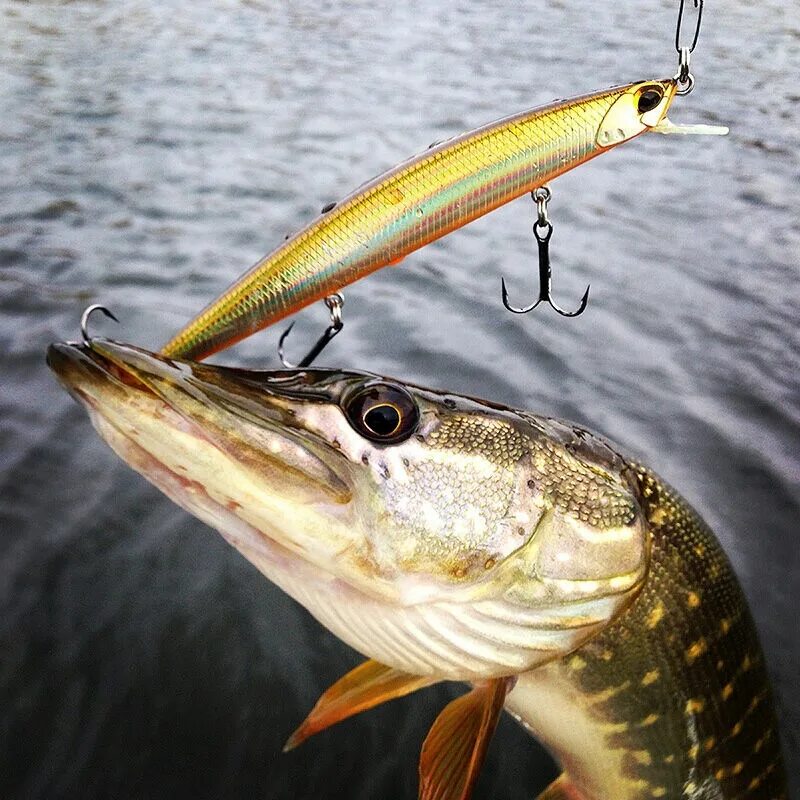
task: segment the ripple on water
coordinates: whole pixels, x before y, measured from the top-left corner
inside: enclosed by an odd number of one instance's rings
[[[85,417],[44,369],[44,346],[55,338],[77,336],[80,311],[89,301],[109,303],[123,320],[114,335],[154,348],[266,251],[363,181],[430,143],[526,107],[672,68],[669,46],[675,8],[588,0],[540,4],[532,15],[510,0],[486,4],[205,2],[0,3],[0,443],[0,603],[0,692],[5,696],[0,795],[21,797],[164,796],[415,796],[415,764],[425,727],[452,690],[445,688],[369,714],[294,755],[277,759],[283,740],[324,688],[355,659],[225,545],[134,476],[97,440]],[[731,125],[729,138],[646,137],[558,180],[552,201],[554,294],[567,307],[592,283],[589,309],[571,322],[544,311],[516,319],[500,306],[500,274],[517,300],[535,293],[536,268],[530,200],[521,200],[346,290],[347,331],[325,352],[325,364],[352,366],[575,419],[605,432],[662,471],[715,525],[745,582],[775,678],[786,731],[800,730],[800,644],[793,632],[800,559],[796,535],[800,488],[800,332],[800,225],[797,214],[800,148],[796,109],[800,54],[791,2],[730,0],[723,13],[709,8],[697,55],[698,89],[675,105],[674,120]],[[515,727],[504,726],[478,794],[500,798],[535,796],[553,770]],[[215,360],[274,366],[278,330],[267,330]],[[326,319],[318,307],[301,314],[297,341],[311,340]],[[800,774],[797,739],[787,738],[790,774]]]

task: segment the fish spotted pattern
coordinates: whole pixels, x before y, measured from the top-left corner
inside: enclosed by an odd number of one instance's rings
[[[761,649],[739,583],[713,534],[690,507],[658,477],[591,432],[569,423],[356,372],[325,370],[257,372],[176,361],[127,345],[97,339],[81,345],[53,345],[48,360],[66,388],[85,406],[96,428],[117,453],[175,501],[216,528],[237,549],[341,638],[377,662],[353,673],[325,697],[289,745],[350,714],[440,680],[468,681],[475,688],[443,711],[425,743],[420,770],[421,798],[468,798],[500,708],[504,706],[555,755],[565,773],[543,796],[549,800],[640,800],[665,797],[692,800],[785,800],[786,788],[775,717]]]

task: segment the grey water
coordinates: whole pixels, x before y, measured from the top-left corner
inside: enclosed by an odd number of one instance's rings
[[[208,529],[175,507],[111,454],[44,366],[48,342],[77,336],[80,312],[91,302],[104,302],[122,319],[119,327],[95,318],[94,330],[155,349],[255,260],[313,217],[322,206],[430,143],[529,106],[619,83],[674,74],[672,42],[677,1],[445,2],[211,0],[0,2],[0,20],[0,795],[7,798],[413,798],[419,747],[434,716],[460,687],[439,686],[349,721],[284,756],[280,746],[326,687],[359,660]],[[532,204],[524,198],[345,290],[346,327],[319,363],[364,369],[567,418],[595,428],[654,466],[704,514],[728,551],[751,603],[775,687],[789,774],[800,774],[800,637],[798,633],[800,470],[800,216],[800,16],[796,4],[778,0],[709,2],[694,61],[697,89],[672,107],[673,120],[731,125],[729,138],[643,137],[557,180],[552,187],[554,294],[564,307],[573,307],[591,282],[589,310],[569,321],[545,309],[517,318],[500,306],[500,275],[508,281],[512,302],[523,304],[537,289]],[[502,721],[478,788],[481,798],[533,798],[556,774],[549,757],[509,720]],[[216,358],[217,362],[275,367],[278,329],[269,329]],[[327,320],[322,306],[304,310],[288,344],[291,358],[306,348]]]

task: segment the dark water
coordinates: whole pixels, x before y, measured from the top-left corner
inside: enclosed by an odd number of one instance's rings
[[[155,348],[242,270],[331,200],[428,143],[518,109],[610,84],[673,73],[674,2],[384,2],[142,2],[0,3],[0,519],[0,796],[12,798],[415,797],[417,750],[432,719],[455,688],[434,689],[358,718],[283,757],[279,746],[326,686],[358,660],[210,531],[176,508],[116,459],[47,372],[42,357],[48,341],[76,335],[80,311],[91,301],[105,301],[124,320],[117,337]],[[545,312],[517,319],[500,307],[499,275],[508,277],[514,301],[534,289],[530,201],[520,201],[347,290],[347,329],[322,360],[329,365],[359,367],[569,418],[593,426],[642,456],[703,512],[729,552],[753,606],[776,689],[790,774],[800,770],[800,638],[798,634],[800,467],[800,302],[799,139],[800,12],[784,0],[710,2],[696,60],[698,89],[670,115],[677,120],[730,123],[728,139],[649,137],[626,146],[557,181],[552,205],[556,296],[569,307],[592,282],[590,308],[569,322]],[[553,775],[553,767],[520,730],[504,720],[479,789],[481,797],[532,799]],[[277,331],[268,330],[218,360],[255,365],[273,364]],[[320,307],[303,313],[293,345],[302,348],[326,318]]]

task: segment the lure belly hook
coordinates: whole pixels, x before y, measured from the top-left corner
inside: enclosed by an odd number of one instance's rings
[[[549,244],[553,231],[553,226],[549,219],[547,212],[547,205],[552,196],[551,190],[547,187],[542,187],[532,192],[531,197],[537,205],[538,218],[533,227],[533,232],[538,244],[539,268],[539,282],[540,286],[538,299],[530,305],[525,307],[515,307],[510,304],[505,279],[501,277],[502,301],[506,309],[516,314],[523,314],[532,311],[542,302],[546,302],[560,315],[566,317],[575,317],[583,313],[587,305],[590,288],[588,285],[579,306],[575,311],[567,312],[554,302],[551,294],[552,282],[552,273],[549,252]]]

